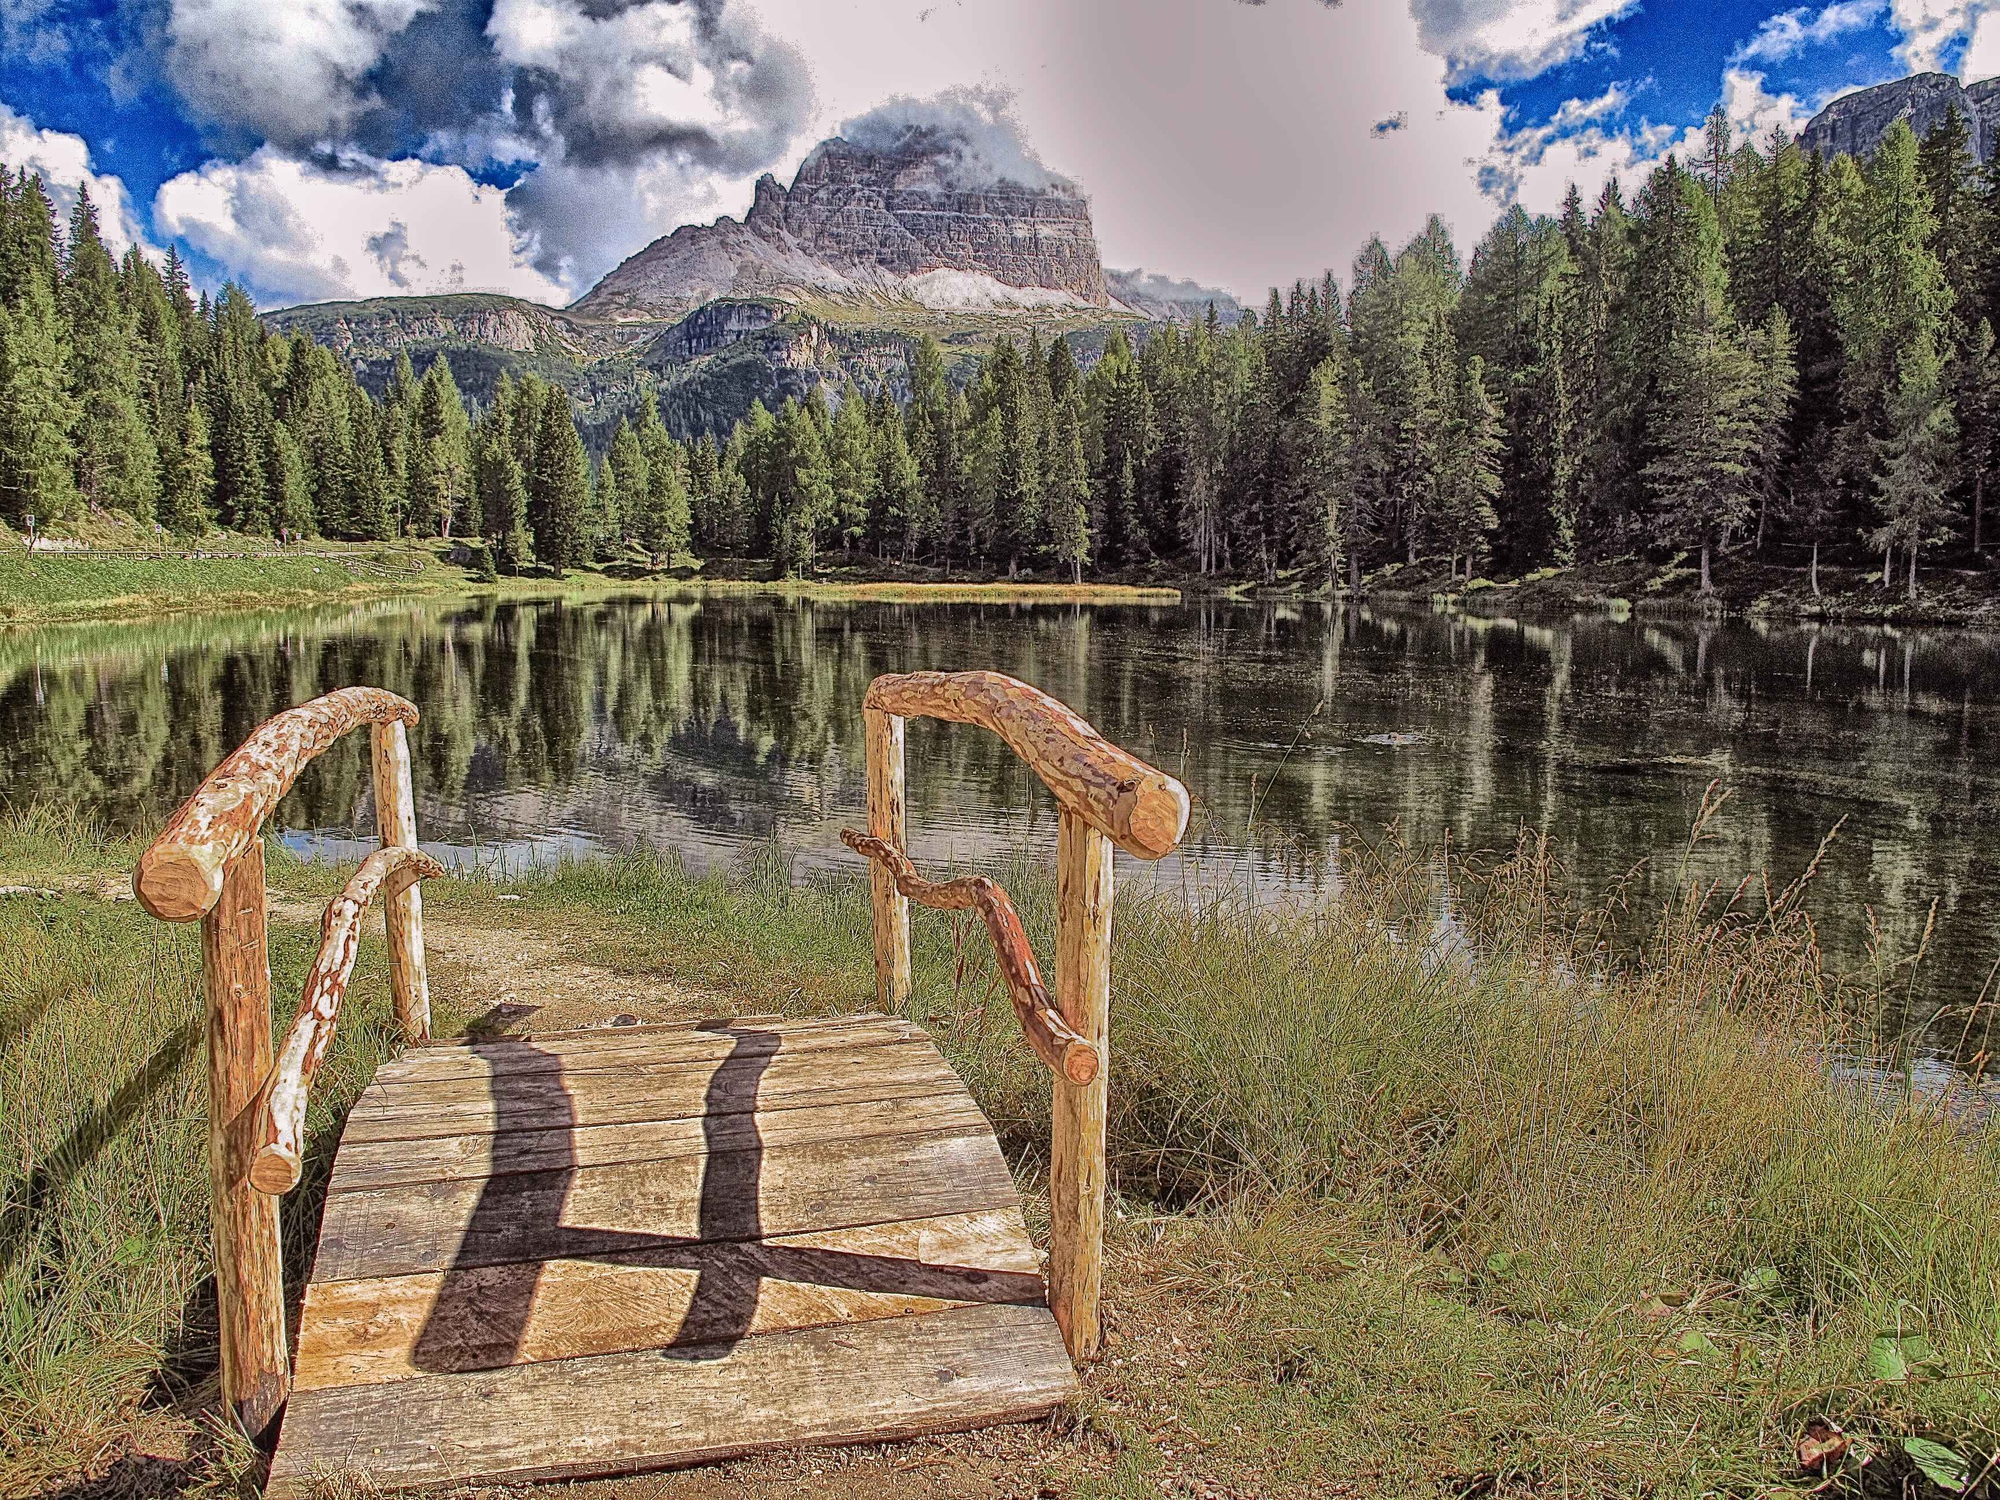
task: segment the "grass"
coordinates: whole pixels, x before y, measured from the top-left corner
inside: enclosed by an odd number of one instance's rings
[[[1838,1493],[1903,1493],[1909,1438],[1934,1441],[1979,1469],[2000,1449],[2000,1133],[1922,1099],[1887,1100],[1834,1078],[1854,994],[1820,970],[1803,888],[1687,891],[1628,964],[1600,957],[1606,914],[1564,910],[1542,850],[1447,863],[1389,842],[1349,855],[1341,903],[1253,904],[1230,885],[1128,883],[1119,896],[1112,1084],[1112,1357],[1091,1378],[1077,1417],[1108,1464],[1051,1458],[1063,1494],[1155,1496],[1192,1473],[1234,1475],[1245,1493],[1672,1496],[1806,1494],[1792,1445],[1814,1417],[1858,1437]],[[193,934],[152,924],[131,904],[69,896],[0,901],[0,1145],[7,1175],[0,1296],[0,1490],[34,1494],[131,1430],[151,1402],[197,1399],[207,1339]],[[669,974],[749,1010],[838,1014],[873,997],[866,885],[855,878],[793,887],[783,857],[770,851],[735,876],[697,876],[650,856],[426,887],[437,922],[586,934],[594,961],[633,974]],[[978,929],[918,913],[914,1016],[930,1027],[995,1123],[1032,1204],[1047,1161],[1047,1080],[1019,1038]],[[288,1244],[306,1244],[338,1114],[389,1049],[380,949],[371,943],[316,1103],[309,1185],[289,1202]],[[0,877],[77,888],[131,857],[70,817],[41,810],[0,826]],[[1006,875],[1042,953],[1052,952],[1049,877],[1025,861]],[[295,995],[311,941],[305,928],[273,929],[276,991]],[[274,856],[274,884],[322,897],[336,874]],[[1449,874],[1458,922],[1446,940],[1433,927],[1440,873]],[[227,1485],[237,1471],[218,1458],[190,1468],[186,1487]],[[1120,1396],[1143,1368],[1164,1372],[1139,1402]]]
[[[354,603],[402,595],[566,596],[642,592],[772,594],[810,599],[898,603],[1177,603],[1181,595],[1174,588],[1036,583],[937,583],[909,580],[707,580],[648,575],[638,567],[576,571],[561,579],[530,577],[482,581],[444,559],[438,544],[277,551],[265,540],[216,535],[199,545],[230,556],[142,556],[101,553],[27,553],[14,539],[0,534],[0,625],[64,624]]]

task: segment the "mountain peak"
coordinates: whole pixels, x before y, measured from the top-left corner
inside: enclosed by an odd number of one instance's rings
[[[1023,156],[997,160],[971,136],[935,125],[908,124],[893,132],[872,131],[860,141],[834,136],[809,151],[788,189],[768,172],[755,185],[752,206],[740,224],[726,217],[708,226],[683,226],[630,257],[574,305],[580,315],[611,320],[672,319],[719,297],[757,297],[788,301],[827,298],[965,310],[1044,309],[1065,306],[1111,310],[1087,200],[1076,186]]]

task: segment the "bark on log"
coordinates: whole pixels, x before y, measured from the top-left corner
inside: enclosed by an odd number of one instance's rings
[[[430,1000],[423,947],[421,894],[413,880],[391,889],[384,902],[393,1009],[405,1041],[413,1046],[430,1040]],[[410,755],[405,724],[400,719],[376,724],[372,732],[372,768],[379,835],[384,846],[417,847],[417,834]]]
[[[1101,1343],[1100,1296],[1106,1165],[1105,1138],[1108,1071],[1102,1071],[1081,1085],[1059,1076],[1055,1081],[1052,1116],[1050,1304],[1073,1359],[1095,1358]],[[1067,1025],[1093,1046],[1108,1052],[1111,923],[1114,892],[1112,847],[1105,835],[1067,806],[1058,817],[1058,944],[1056,968],[1056,1004]]]
[[[947,882],[925,881],[901,850],[882,839],[843,829],[841,839],[892,880],[900,895],[935,910],[977,910],[984,920],[1019,1024],[1034,1053],[1059,1076],[1079,1085],[1090,1083],[1101,1071],[1100,1050],[1069,1026],[1051,1003],[1020,919],[1004,889],[986,876],[964,877]]]
[[[271,1065],[270,984],[266,945],[266,901],[263,845],[255,840],[226,867],[221,889],[201,922],[209,1088],[208,1143],[221,1353],[221,1388],[227,1414],[252,1438],[262,1437],[285,1402],[290,1380],[284,1301],[282,1254],[277,1201],[251,1189],[246,1180],[254,1106]]]
[[[877,709],[863,709],[867,759],[869,835],[900,851],[905,840],[905,720]],[[910,997],[912,982],[910,957],[908,902],[888,868],[876,863],[870,870],[878,1006],[887,1013],[899,1013]]]
[[[363,914],[379,888],[388,903],[418,880],[443,874],[443,867],[431,857],[407,846],[391,845],[371,854],[327,909],[322,922],[322,944],[306,981],[298,1010],[260,1096],[253,1136],[255,1155],[249,1169],[249,1182],[261,1193],[280,1196],[296,1186],[300,1178],[305,1114],[311,1083],[330,1044],[357,953]]]
[[[1182,784],[1106,741],[1095,729],[1065,705],[1028,684],[994,671],[926,672],[876,677],[864,697],[864,709],[902,717],[923,716],[984,727],[1000,736],[1036,772],[1062,804],[1137,858],[1159,859],[1177,847],[1187,825],[1190,801]]]
[[[263,822],[307,763],[341,736],[362,723],[417,722],[417,709],[406,700],[380,689],[357,687],[338,690],[269,719],[203,781],[141,858],[134,877],[134,892],[148,911],[162,920],[181,921],[202,917],[217,903],[226,869],[255,843]]]

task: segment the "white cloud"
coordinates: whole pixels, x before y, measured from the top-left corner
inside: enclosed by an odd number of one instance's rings
[[[1480,180],[1492,198],[1520,202],[1532,212],[1552,212],[1559,204],[1573,181],[1588,193],[1615,177],[1628,192],[1664,155],[1676,132],[1670,127],[1637,124],[1617,129],[1607,123],[1623,113],[1631,97],[1624,85],[1614,84],[1599,97],[1567,99],[1545,124],[1509,130],[1499,136],[1481,164]]]
[[[183,97],[203,116],[289,148],[335,140],[370,102],[361,82],[396,35],[439,0],[172,0],[164,24],[167,74]]]
[[[533,269],[508,217],[504,189],[479,185],[463,169],[410,159],[385,161],[349,154],[331,169],[264,146],[240,163],[214,161],[163,183],[154,201],[154,218],[161,231],[184,239],[265,295],[286,302],[458,291],[497,291],[555,304],[566,300],[565,289]]]
[[[1891,23],[1904,39],[1897,49],[1897,56],[1911,71],[1933,71],[1940,67],[1945,55],[1958,40],[1973,35],[1980,22],[2000,8],[2000,0],[1891,0]]]
[[[1636,9],[1639,0],[1410,0],[1410,10],[1418,26],[1421,46],[1452,63],[1455,78],[1531,78],[1581,53],[1595,29]]]
[[[1978,18],[1976,26],[1961,62],[1960,76],[1966,83],[1980,81],[2000,74],[2000,10],[1990,10]]]
[[[122,178],[91,170],[89,145],[81,136],[38,127],[30,120],[0,102],[0,165],[40,175],[59,216],[66,220],[76,203],[79,188],[87,188],[99,215],[100,233],[115,257],[136,243],[145,254],[158,259],[159,253],[149,242],[134,212]]]
[[[1796,137],[1816,111],[1805,107],[1797,97],[1789,93],[1773,95],[1766,90],[1764,73],[1732,67],[1724,72],[1722,102],[1728,117],[1740,136],[1746,137],[1763,149],[1775,133]]]
[[[1768,17],[1749,40],[1738,46],[1729,58],[1732,63],[1759,61],[1774,62],[1786,60],[1809,46],[1823,44],[1872,25],[1885,9],[1886,0],[1835,0],[1816,12],[1806,5]]]

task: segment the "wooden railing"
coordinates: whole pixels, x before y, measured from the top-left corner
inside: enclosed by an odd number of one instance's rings
[[[849,845],[870,858],[878,999],[885,1010],[901,1010],[910,995],[909,903],[982,911],[1025,1036],[1053,1073],[1050,1303],[1073,1359],[1089,1359],[1099,1351],[1113,886],[1113,846],[1150,861],[1175,850],[1186,828],[1190,802],[1182,784],[1111,744],[1065,705],[1016,678],[982,672],[893,674],[876,678],[864,696],[869,831],[842,833]],[[934,884],[920,878],[905,854],[905,721],[914,716],[978,725],[998,734],[1041,778],[1059,802],[1056,984],[1052,1007],[1011,901],[985,876]]]
[[[405,1038],[419,1042],[429,1035],[429,995],[423,952],[421,900],[414,881],[439,868],[418,851],[407,730],[419,717],[412,703],[380,689],[348,687],[271,717],[209,775],[142,856],[134,876],[134,891],[150,913],[165,921],[201,920],[210,1109],[208,1139],[224,1405],[245,1433],[265,1433],[285,1403],[290,1386],[277,1197],[297,1182],[306,1090],[332,1035],[334,1018],[354,960],[361,911],[378,888],[384,892],[393,1006]],[[275,1069],[273,1064],[263,824],[306,765],[350,730],[370,724],[377,821],[383,845],[328,909],[320,954]]]

